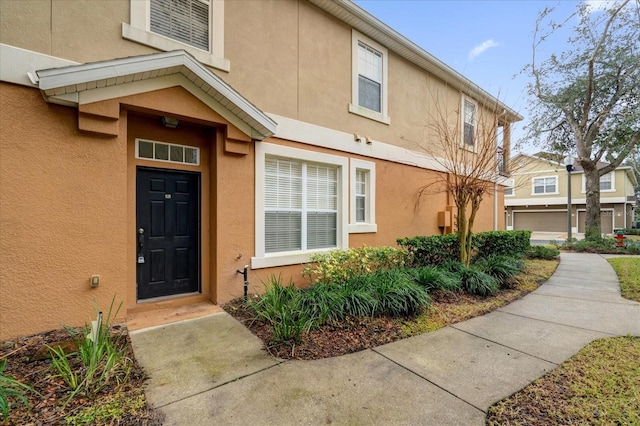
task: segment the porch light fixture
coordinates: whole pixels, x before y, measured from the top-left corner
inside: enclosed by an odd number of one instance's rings
[[[571,173],[574,169],[574,158],[571,154],[564,158],[564,164],[566,168],[568,176],[568,186],[567,209],[567,226],[568,230],[567,237],[567,243],[572,239],[572,220],[571,222],[572,214],[571,186]]]
[[[175,129],[178,125],[180,121],[176,118],[166,116],[162,116],[162,123],[164,127]]]

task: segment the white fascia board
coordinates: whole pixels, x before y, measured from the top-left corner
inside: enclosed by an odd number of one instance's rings
[[[428,155],[397,146],[374,140],[370,140],[370,144],[364,141],[356,143],[354,133],[348,133],[308,123],[274,114],[266,113],[279,124],[274,136],[280,138],[303,143],[314,146],[327,148],[332,150],[409,165],[426,169],[444,172],[448,171],[437,160]]]
[[[220,78],[198,62],[185,51],[175,51],[118,59],[37,71],[40,80],[39,87],[48,96],[58,95],[59,88],[70,88],[96,81],[111,80],[111,85],[118,85],[117,80],[125,76],[140,75],[144,76],[139,80],[149,80],[155,71],[167,75],[181,73],[187,80],[200,82],[199,88],[206,85],[213,89],[213,94],[206,90],[207,94],[213,98],[221,97],[242,111],[240,119],[251,127],[249,135],[258,139],[262,139],[272,136],[276,130],[278,124],[261,111]],[[67,89],[66,94],[73,90]]]
[[[0,43],[0,81],[12,83],[35,88],[39,88],[37,82],[28,77],[30,73],[36,80],[36,70],[46,68],[52,68],[65,67],[78,64],[75,62],[12,46]]]
[[[531,198],[513,199],[514,198],[505,199],[505,206],[529,206],[552,205],[567,205],[567,197],[549,197],[539,198],[535,198]],[[601,197],[600,204],[616,204],[623,203],[626,201],[625,197]],[[578,204],[586,204],[586,198],[572,198],[571,202],[573,205]]]
[[[524,118],[519,114],[473,82],[390,27],[367,12],[351,0],[310,0],[315,5],[383,45],[400,56],[422,68],[486,105],[495,105],[506,112],[510,122],[520,121]]]

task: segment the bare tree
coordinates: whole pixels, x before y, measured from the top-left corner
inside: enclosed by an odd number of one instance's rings
[[[425,126],[424,138],[419,144],[419,149],[426,152],[437,164],[442,172],[420,189],[418,201],[428,193],[447,192],[456,208],[455,221],[460,250],[460,261],[468,266],[471,260],[473,231],[475,221],[483,199],[496,190],[498,180],[502,179],[506,169],[506,160],[509,156],[509,145],[501,146],[498,142],[502,125],[498,120],[502,111],[497,103],[491,106],[476,104],[470,108],[464,105],[451,106],[436,97],[433,102],[432,112],[429,122]]]
[[[572,154],[577,152],[578,161],[584,170],[586,183],[586,239],[597,239],[601,236],[600,213],[600,177],[614,170],[640,142],[640,1],[623,0],[605,10],[593,11],[586,2],[579,4],[575,13],[560,23],[552,21],[553,8],[548,8],[541,12],[536,23],[532,48],[532,63],[526,68],[532,77],[529,92],[535,100],[530,109],[530,124],[527,129],[527,140],[540,142],[558,153]],[[539,61],[545,42],[573,22],[577,23],[563,53],[553,53],[545,60]],[[601,161],[607,161],[607,166],[598,168]]]

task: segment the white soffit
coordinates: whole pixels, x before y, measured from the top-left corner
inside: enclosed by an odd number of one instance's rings
[[[504,109],[508,121],[513,122],[523,120],[522,116],[455,70],[364,10],[350,0],[308,0],[325,11],[383,45],[400,56],[422,68],[478,101],[489,106]]]
[[[173,75],[180,75],[189,81],[189,86],[194,85],[215,101],[213,104],[219,105],[253,129],[251,137],[261,140],[276,134],[277,123],[260,110],[221,79],[183,50],[110,60],[36,71],[39,81],[39,88],[47,101],[68,104],[81,92],[94,89],[121,85]],[[223,116],[228,115],[218,111]]]

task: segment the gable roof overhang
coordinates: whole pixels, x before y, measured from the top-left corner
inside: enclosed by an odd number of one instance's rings
[[[405,59],[420,67],[483,104],[503,110],[504,118],[506,122],[514,122],[522,120],[522,116],[455,70],[364,10],[351,0],[308,0],[328,13],[356,29],[360,32],[375,40]]]
[[[152,86],[146,86],[142,83],[157,79],[170,79],[168,85],[180,85],[204,101],[219,114],[233,123],[238,123],[238,128],[253,139],[262,140],[274,135],[277,128],[277,123],[236,91],[219,77],[201,64],[184,50],[173,51],[83,64],[36,71],[39,87],[44,98],[48,102],[71,106],[83,104],[83,93],[98,89],[131,87],[127,94],[152,90]],[[116,97],[125,91],[121,90],[108,94],[102,94],[101,100]],[[88,98],[96,101],[96,96]]]

